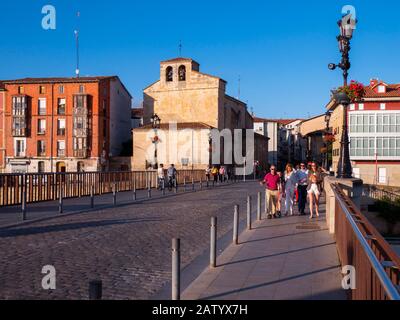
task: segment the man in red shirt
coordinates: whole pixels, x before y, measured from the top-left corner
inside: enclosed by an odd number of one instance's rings
[[[266,185],[266,205],[268,209],[268,219],[275,218],[277,217],[277,206],[279,199],[279,193],[281,189],[281,183],[279,175],[278,176],[276,168],[273,164],[270,169],[270,173],[266,175],[260,185]]]

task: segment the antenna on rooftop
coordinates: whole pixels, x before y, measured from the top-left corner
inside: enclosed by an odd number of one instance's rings
[[[179,57],[182,57],[182,42],[180,39],[179,46]]]
[[[76,68],[75,72],[78,79],[79,78],[80,72],[80,68],[79,64],[80,60],[79,53],[79,21],[80,13],[78,10],[77,15],[77,21],[78,21],[77,25],[77,29],[74,31],[76,43]]]
[[[240,100],[241,90],[241,77],[239,74],[238,81],[238,98],[236,99]]]

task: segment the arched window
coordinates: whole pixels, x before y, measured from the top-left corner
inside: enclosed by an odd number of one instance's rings
[[[166,81],[168,82],[172,82],[173,80],[173,69],[170,65],[168,68],[167,66],[166,73]]]
[[[179,81],[186,81],[186,67],[183,65],[182,64],[179,68],[178,75],[179,73]]]

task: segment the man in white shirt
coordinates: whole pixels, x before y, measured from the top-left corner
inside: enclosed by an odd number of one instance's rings
[[[157,169],[158,183],[158,188],[162,190],[165,186],[165,177],[164,168],[163,164],[160,164],[159,168]]]
[[[307,195],[308,175],[309,173],[304,163],[301,163],[300,168],[296,173],[298,182],[298,204],[299,214],[301,215],[305,215],[305,209],[307,201]]]

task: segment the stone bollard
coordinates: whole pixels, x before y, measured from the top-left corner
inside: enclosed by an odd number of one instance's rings
[[[258,192],[257,205],[257,220],[260,221],[261,221],[261,207],[262,197],[262,193],[260,192]]]
[[[175,237],[172,241],[172,300],[180,300],[180,239],[175,239]]]
[[[113,206],[116,206],[117,204],[117,197],[116,182],[115,184],[114,182],[112,191],[113,193]]]
[[[204,189],[203,188],[203,185],[202,178],[200,178],[200,190]]]
[[[186,177],[184,177],[184,192],[186,192]]]
[[[96,281],[90,281],[89,286],[89,300],[101,300],[102,298],[102,281],[98,280],[94,280]]]
[[[239,205],[235,205],[234,210],[234,216],[233,233],[233,243],[236,245],[238,245],[239,242],[238,241],[239,223]]]
[[[216,266],[216,255],[217,245],[216,241],[217,235],[217,218],[212,216],[211,221],[210,240],[210,266],[211,268],[215,268]]]
[[[92,208],[93,210],[94,206],[94,185],[91,186],[90,201],[90,208]]]
[[[247,199],[247,229],[250,230],[252,229],[251,211],[252,208],[251,207],[251,196],[248,196]]]
[[[63,189],[60,185],[59,201],[59,214],[62,214],[63,212]]]
[[[22,197],[21,212],[21,220],[24,221],[26,220],[27,202],[26,204],[27,200],[26,202],[27,199],[26,194],[26,187],[25,187],[22,193]]]
[[[195,187],[194,178],[192,178],[192,191],[195,191]]]

